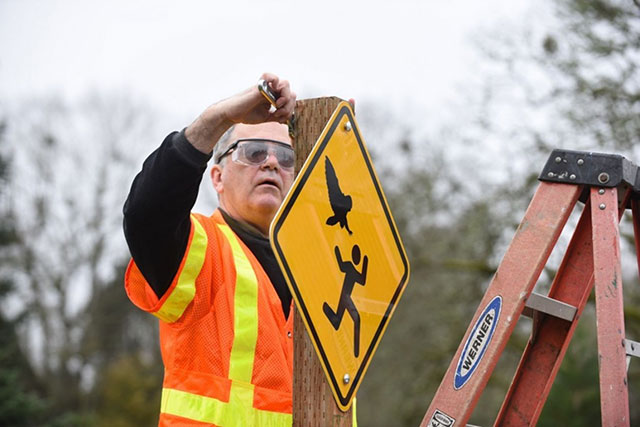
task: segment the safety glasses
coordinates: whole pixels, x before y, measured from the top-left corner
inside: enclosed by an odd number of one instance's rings
[[[259,166],[265,163],[269,156],[269,154],[273,154],[276,158],[281,168],[287,170],[292,170],[295,163],[295,154],[293,148],[289,145],[283,142],[268,139],[252,138],[239,139],[233,143],[217,158],[216,163],[219,163],[226,155],[231,154],[234,162],[252,166]]]

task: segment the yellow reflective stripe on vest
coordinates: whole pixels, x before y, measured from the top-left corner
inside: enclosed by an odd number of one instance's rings
[[[193,234],[186,258],[175,287],[158,311],[152,313],[157,317],[166,322],[171,323],[179,319],[193,299],[195,295],[195,282],[203,266],[206,253],[208,239],[205,230],[192,214],[191,219],[192,226],[194,227]]]
[[[219,224],[220,229],[226,237],[231,247],[236,273],[234,300],[234,335],[229,364],[229,377],[232,381],[229,402],[223,402],[218,399],[168,388],[163,389],[161,412],[178,416],[205,423],[209,423],[221,426],[262,426],[271,427],[292,426],[292,414],[260,410],[253,408],[254,394],[254,387],[251,383],[258,331],[258,285],[256,275],[235,234],[227,225]]]
[[[225,427],[240,426],[280,427],[292,425],[292,415],[283,413],[253,409],[253,385],[232,383],[229,402],[223,402],[214,398],[199,395],[174,389],[164,388],[162,395],[161,412],[182,417],[201,422]]]
[[[232,250],[236,273],[236,279],[234,299],[234,337],[229,364],[229,379],[251,384],[256,343],[258,334],[258,287],[256,275],[235,234],[227,225],[220,224],[218,225],[229,241]]]

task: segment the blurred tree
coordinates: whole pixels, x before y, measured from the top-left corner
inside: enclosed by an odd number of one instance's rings
[[[98,290],[98,294],[89,302],[87,323],[83,331],[81,352],[95,372],[95,384],[91,391],[87,393],[87,407],[96,413],[96,425],[129,427],[138,426],[157,426],[159,412],[163,373],[163,365],[159,354],[157,322],[153,317],[133,306],[122,290],[126,265],[120,264],[116,269],[119,273],[114,280]]]
[[[568,349],[550,395],[544,408],[538,426],[555,426],[559,425],[579,427],[592,424],[601,418],[600,405],[597,349],[594,312],[593,307],[587,307],[576,330],[572,343]]]
[[[19,215],[14,216],[15,241],[12,247],[12,262],[3,265],[3,273],[14,285],[8,294],[12,304],[3,305],[1,315],[10,311],[21,314],[21,323],[11,324],[25,350],[24,363],[30,367],[47,401],[45,412],[50,425],[94,425],[100,421],[106,391],[98,387],[108,383],[102,377],[115,374],[123,357],[136,358],[160,389],[161,373],[157,343],[157,326],[150,316],[142,316],[127,300],[121,283],[127,252],[121,230],[121,209],[138,160],[160,137],[149,132],[151,118],[146,107],[135,104],[128,96],[105,98],[93,96],[78,102],[65,102],[54,98],[38,100],[11,111],[11,125],[6,134],[6,149],[12,159],[12,172],[7,181],[7,194],[3,197]],[[140,410],[146,414],[150,405],[157,414],[159,399],[149,398]],[[142,425],[139,414],[123,411],[120,416],[132,418],[130,425]],[[153,426],[158,419],[145,423]]]
[[[531,29],[523,43],[494,45],[493,53],[505,66],[507,84],[503,81],[493,86],[493,93],[517,92],[523,95],[522,101],[508,104],[521,114],[521,123],[504,134],[513,136],[518,133],[519,150],[524,151],[541,166],[553,147],[620,153],[637,162],[640,144],[640,7],[629,0],[604,1],[558,0],[553,2],[553,24],[541,31]],[[547,407],[540,419],[540,425],[583,425],[599,417],[599,397],[593,316],[585,316],[581,321],[547,402]],[[637,271],[631,276],[625,276],[625,314],[628,338],[636,339],[639,326],[635,308],[640,302]],[[630,400],[632,424],[640,423],[640,401],[631,387]],[[507,182],[504,187],[517,188],[523,193],[530,191],[532,180],[528,179],[515,184]],[[629,383],[640,382],[640,377],[633,364],[629,374]],[[528,166],[530,176],[540,172]],[[487,126],[488,132],[494,132],[498,126]],[[489,102],[498,103],[505,101],[494,98]],[[623,244],[623,249],[633,249]],[[542,287],[548,287],[548,280]]]
[[[637,147],[640,140],[640,30],[639,7],[630,0],[553,0],[545,4],[551,5],[550,17],[540,11],[532,16],[545,20],[544,25],[534,20],[525,31],[496,35],[491,33],[481,41],[481,47],[492,60],[489,64],[492,76],[486,80],[482,100],[478,102],[477,120],[489,134],[511,139],[517,149],[538,157],[548,155],[552,148],[593,149],[613,151],[633,157],[640,153]],[[520,119],[513,124],[504,125],[507,118]],[[521,39],[513,34],[522,34]]]
[[[640,9],[631,1],[558,0],[542,3],[552,9],[529,15],[532,27],[490,34],[481,44],[489,58],[487,74],[482,74],[481,90],[470,91],[451,122],[438,133],[439,144],[423,139],[397,138],[398,144],[385,143],[385,156],[375,156],[387,196],[411,261],[411,280],[359,391],[359,418],[364,426],[417,425],[422,417],[517,226],[537,184],[537,177],[552,147],[619,152],[633,159],[640,154]],[[558,425],[558,420],[570,420],[575,425],[592,424],[599,416],[599,397],[592,318],[584,315],[540,421],[541,425]],[[484,425],[493,423],[530,331],[530,322],[522,321],[517,327],[471,419],[470,423]],[[640,304],[640,289],[635,271],[633,278],[625,278],[627,334],[632,340],[639,327],[636,307]],[[640,370],[632,364],[629,372],[633,423],[640,423],[640,402],[633,386],[635,380],[640,388]],[[552,260],[537,286],[543,291],[549,286],[559,260]],[[377,124],[365,122],[365,134],[377,134]],[[405,153],[404,157],[391,155],[392,150]]]
[[[98,405],[97,406],[98,426],[111,427],[157,426],[160,409],[162,369],[162,363],[156,360],[145,360],[136,352],[131,353],[124,353],[116,359],[111,361],[101,377],[101,382],[97,388]]]
[[[433,396],[495,270],[496,264],[494,251],[506,225],[505,219],[493,211],[495,199],[487,197],[480,198],[470,192],[468,187],[454,175],[446,152],[428,141],[419,144],[406,137],[393,147],[399,147],[403,157],[395,159],[391,165],[382,162],[378,165],[389,203],[411,262],[411,280],[373,360],[370,370],[359,391],[358,416],[362,425],[373,426],[402,425],[419,425],[429,404],[428,396]],[[497,374],[498,380],[487,387],[487,414],[498,412],[498,396],[503,391],[518,359],[507,355],[509,364],[506,375]],[[521,336],[518,341],[521,348],[524,342]],[[479,423],[488,423],[488,415]]]
[[[23,426],[34,425],[43,413],[45,403],[33,390],[35,377],[19,346],[13,323],[6,320],[4,316],[0,315],[0,425],[13,426]]]
[[[29,363],[20,346],[15,328],[22,318],[17,314],[10,320],[4,313],[0,312],[0,425],[21,426],[32,425],[40,418],[44,408],[44,401],[37,395],[38,383]],[[0,256],[0,301],[2,305],[6,304],[6,298],[14,291],[14,285],[4,266],[11,262],[12,254],[17,238],[15,231],[14,218],[5,190],[10,173],[10,159],[6,153],[5,148],[6,122],[0,120]]]
[[[546,34],[542,41],[542,49],[537,55],[541,64],[556,76],[546,98],[549,103],[553,103],[576,137],[583,138],[588,145],[594,145],[600,148],[636,154],[632,151],[640,141],[640,8],[628,0],[563,0],[556,3],[556,11],[562,26],[556,31]]]

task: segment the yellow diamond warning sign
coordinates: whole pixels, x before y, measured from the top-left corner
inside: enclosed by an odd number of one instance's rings
[[[409,265],[401,240],[350,106],[347,102],[341,102],[311,152],[275,218],[270,229],[271,244],[317,352],[339,407],[345,411],[349,408],[376,348],[409,278]]]

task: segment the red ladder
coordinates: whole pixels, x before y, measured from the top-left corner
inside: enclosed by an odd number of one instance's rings
[[[640,203],[632,197],[640,194],[638,167],[621,156],[554,149],[540,177],[541,182],[478,308],[422,422],[423,427],[457,426],[466,424],[520,316],[530,314],[533,318],[532,333],[494,425],[535,425],[538,419],[588,298],[595,284],[598,354],[599,358],[602,426],[626,426],[630,425],[627,380],[628,355],[638,355],[639,344],[625,339],[623,308],[619,234],[618,224],[625,209],[630,206],[633,214],[636,250],[640,255]],[[531,292],[570,215],[579,199],[584,201],[584,209],[547,297]]]

